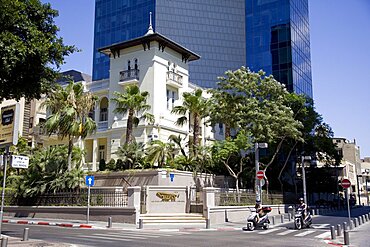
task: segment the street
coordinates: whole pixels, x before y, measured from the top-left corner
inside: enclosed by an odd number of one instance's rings
[[[108,246],[112,247],[119,246],[171,246],[175,247],[186,246],[215,246],[213,247],[259,246],[326,246],[324,239],[330,239],[330,226],[339,224],[348,221],[347,215],[344,210],[331,216],[314,216],[312,227],[300,230],[295,230],[292,221],[287,223],[274,226],[267,230],[263,230],[247,231],[226,229],[196,230],[190,228],[178,231],[177,229],[169,230],[148,230],[140,230],[104,229],[91,229],[69,228],[33,225],[3,224],[3,234],[14,237],[21,238],[25,227],[30,228],[30,239],[35,239],[57,243],[68,243],[77,246]],[[355,217],[369,211],[367,207],[352,210],[352,216]],[[366,237],[363,236],[362,239],[366,241]]]

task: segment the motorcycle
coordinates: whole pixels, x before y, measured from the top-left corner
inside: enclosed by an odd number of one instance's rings
[[[261,209],[264,213],[265,214],[261,217],[259,217],[257,212],[256,209],[252,209],[250,214],[247,219],[247,224],[246,226],[242,228],[244,231],[252,231],[257,228],[262,228],[266,230],[269,228],[270,221],[269,220],[268,213],[271,212],[271,207],[262,207],[262,209]]]
[[[312,217],[309,211],[310,210],[307,210],[307,214],[305,218],[304,217],[303,215],[304,209],[299,207],[297,209],[296,207],[295,217],[294,219],[295,229],[297,229],[299,230],[305,227],[309,228],[312,223]]]

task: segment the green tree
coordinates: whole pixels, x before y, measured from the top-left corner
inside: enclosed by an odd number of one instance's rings
[[[177,119],[176,124],[182,126],[190,121],[190,124],[193,124],[193,140],[190,147],[193,154],[195,157],[198,148],[199,142],[200,128],[201,120],[209,115],[210,105],[210,101],[202,96],[203,91],[200,89],[196,89],[195,91],[190,93],[188,92],[183,93],[183,104],[179,106],[175,106],[172,110],[171,113],[177,114],[182,116]],[[190,116],[190,120],[189,119],[188,115]]]
[[[172,164],[174,159],[175,153],[174,143],[165,143],[159,140],[155,140],[151,142],[150,142],[148,147],[146,149],[146,158],[152,166],[156,163],[157,163],[159,167],[165,167],[167,163]]]
[[[115,154],[120,158],[124,165],[123,164],[124,169],[143,168],[144,166],[144,159],[143,161],[144,153],[144,144],[139,144],[135,142],[130,142],[132,143],[124,144],[125,145],[119,147]]]
[[[84,86],[80,83],[71,82],[64,88],[57,83],[55,86],[48,94],[45,101],[43,102],[42,107],[46,106],[47,111],[50,113],[44,125],[49,135],[56,134],[63,139],[63,138],[68,137],[68,169],[72,170],[72,157],[73,143],[75,139],[80,138],[84,139],[88,135],[93,133],[96,129],[96,124],[94,120],[89,117],[89,113],[94,106],[97,99],[98,98],[89,92],[84,92]]]
[[[151,106],[147,104],[147,100],[149,96],[149,93],[145,91],[142,93],[137,85],[130,85],[125,88],[125,92],[123,93],[118,92],[114,92],[115,98],[111,99],[116,103],[116,107],[114,112],[122,114],[128,113],[127,123],[126,130],[126,137],[125,144],[128,144],[132,142],[133,127],[138,125],[141,119],[147,119],[150,123],[154,123],[154,116],[146,111],[150,110]]]
[[[46,93],[49,87],[55,80],[58,74],[57,70],[64,62],[64,57],[76,51],[75,46],[67,46],[63,44],[63,39],[57,36],[58,28],[54,22],[54,18],[58,16],[58,12],[52,9],[50,4],[43,4],[38,0],[0,0],[0,51],[1,56],[0,65],[0,101],[5,98],[12,99],[12,98],[19,99],[24,96],[29,99],[40,98],[41,93]]]
[[[215,142],[212,148],[212,155],[213,159],[216,163],[218,162],[222,163],[227,170],[230,175],[235,179],[236,183],[236,190],[239,194],[239,180],[247,168],[248,158],[243,157],[241,154],[242,150],[246,150],[250,149],[253,145],[250,141],[249,134],[245,133],[244,130],[240,130],[234,140],[229,138],[223,141],[219,141]]]

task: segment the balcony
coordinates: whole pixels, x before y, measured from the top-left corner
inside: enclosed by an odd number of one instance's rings
[[[182,82],[183,78],[184,77],[177,73],[172,71],[168,71],[166,80],[167,84],[173,86],[177,88],[181,88],[183,84]]]
[[[99,122],[98,123],[97,130],[99,131],[103,131],[108,129],[108,121],[101,121]]]
[[[138,83],[139,81],[139,70],[137,69],[132,69],[128,70],[120,71],[120,79],[118,84],[121,85],[126,85],[134,83]]]

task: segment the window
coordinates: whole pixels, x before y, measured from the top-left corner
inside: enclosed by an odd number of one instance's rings
[[[105,160],[105,146],[103,145],[99,145],[99,160]]]
[[[167,89],[166,91],[167,99],[167,108],[168,110],[172,110],[173,109],[175,104],[175,100],[177,99],[177,91],[171,89]]]
[[[138,70],[138,59],[135,59],[134,69],[137,70]]]
[[[127,63],[127,66],[128,70],[131,70],[131,64],[130,59]]]
[[[221,123],[219,123],[219,134],[222,135],[224,134],[223,131],[224,133],[223,128],[223,124]]]
[[[100,104],[99,121],[108,121],[108,100],[105,96],[101,101]]]

